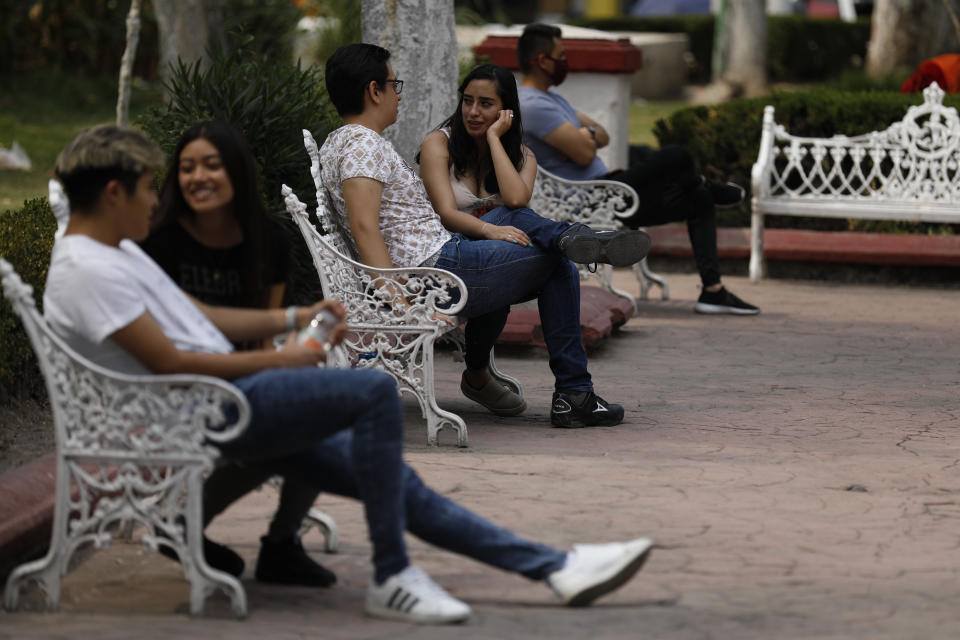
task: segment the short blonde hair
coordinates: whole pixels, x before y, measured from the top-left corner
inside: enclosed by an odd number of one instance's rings
[[[72,139],[56,158],[55,174],[63,184],[72,208],[83,210],[96,202],[107,182],[114,179],[120,180],[129,192],[133,192],[139,177],[148,171],[157,169],[164,164],[164,153],[142,133],[134,129],[109,125],[102,125],[83,131]]]

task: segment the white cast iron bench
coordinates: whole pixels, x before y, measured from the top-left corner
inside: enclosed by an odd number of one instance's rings
[[[3,292],[26,329],[47,387],[56,433],[56,492],[50,547],[45,557],[19,566],[8,576],[3,603],[8,612],[17,609],[23,588],[33,583],[43,591],[47,608],[58,609],[62,576],[68,572],[72,555],[81,547],[105,548],[120,533],[136,521],[147,529],[140,541],[155,551],[161,544],[177,552],[190,586],[190,613],[202,614],[207,597],[219,589],[229,597],[235,616],[246,616],[246,593],[237,578],[208,566],[202,554],[202,491],[204,476],[212,470],[220,452],[212,445],[232,440],[245,430],[250,416],[249,404],[237,388],[219,379],[194,375],[132,376],[115,373],[91,363],[70,348],[50,329],[36,308],[31,287],[25,284],[7,261],[0,259]],[[236,407],[235,417],[224,411],[226,406]]]
[[[559,221],[585,224],[597,230],[613,230],[623,228],[622,220],[632,215],[639,206],[639,198],[634,189],[625,183],[609,180],[572,181],[559,177],[539,166],[529,207],[544,217]],[[650,271],[646,258],[633,266],[634,273],[639,285],[641,299],[646,300],[651,283],[660,286],[662,300],[669,299],[669,286],[663,277]],[[636,312],[637,308],[636,298],[628,292],[615,288],[612,281],[613,268],[609,265],[597,265],[596,271],[592,271],[585,265],[580,265],[581,279],[596,277],[605,289],[630,301]]]
[[[324,536],[324,551],[329,554],[336,553],[339,548],[339,533],[334,519],[328,514],[312,506],[305,516],[298,533],[301,537],[307,534],[313,526]],[[70,208],[69,201],[60,182],[51,178],[48,182],[48,201],[57,221],[57,230],[54,238],[59,238],[63,236],[70,218]],[[280,493],[283,479],[276,475],[266,483]],[[335,349],[334,354],[340,353]],[[277,336],[283,338],[287,336]]]
[[[304,143],[310,158],[312,175],[316,190],[316,219],[325,233],[321,234],[310,218],[306,207],[286,184],[281,190],[287,208],[307,244],[320,280],[324,298],[338,300],[345,306],[350,333],[342,344],[343,359],[335,364],[342,366],[377,367],[394,377],[400,390],[416,396],[427,425],[427,443],[438,445],[438,432],[448,426],[457,432],[458,446],[468,446],[467,425],[461,417],[438,406],[435,390],[434,348],[438,339],[445,336],[462,343],[462,334],[458,328],[466,319],[454,318],[454,325],[449,324],[439,315],[454,316],[466,305],[467,287],[459,277],[439,268],[406,268],[378,269],[364,265],[357,259],[329,207],[330,201],[321,177],[318,147],[310,132],[303,129]],[[522,387],[517,380],[498,371],[491,351],[490,373],[522,396]],[[451,305],[452,292],[459,292],[459,300]]]
[[[774,106],[765,107],[758,158],[752,169],[752,207],[750,277],[754,283],[765,275],[764,244],[764,214],[822,217],[960,223],[960,122],[956,109],[942,106],[944,91],[934,82],[923,91],[924,103],[909,107],[904,118],[886,129],[852,137],[837,135],[831,138],[795,137],[774,121]]]

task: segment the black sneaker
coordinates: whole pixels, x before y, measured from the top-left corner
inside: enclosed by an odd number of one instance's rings
[[[741,186],[731,182],[720,182],[707,179],[706,184],[708,190],[711,194],[716,207],[723,209],[736,207],[742,203],[745,197],[745,190]]]
[[[240,555],[227,546],[214,542],[204,536],[202,545],[204,558],[209,566],[238,578],[242,576],[245,566],[244,561]],[[179,557],[172,547],[165,545],[159,545],[159,552],[166,557],[179,562]]]
[[[707,314],[720,314],[753,315],[760,313],[760,309],[742,300],[723,287],[717,291],[711,292],[704,289],[701,293],[694,309],[696,313]]]
[[[605,263],[617,267],[626,267],[634,264],[646,257],[651,245],[651,237],[643,230],[622,230],[596,231],[583,224],[575,224],[562,233],[558,241],[558,249],[571,261],[582,264]]]
[[[551,409],[551,422],[555,427],[568,428],[579,428],[591,426],[615,426],[622,422],[624,414],[623,406],[608,403],[591,391],[554,391]]]
[[[278,542],[272,542],[265,535],[261,540],[261,546],[255,571],[255,576],[258,581],[267,583],[306,586],[328,587],[336,583],[336,574],[315,561],[305,552],[299,538],[294,537]]]

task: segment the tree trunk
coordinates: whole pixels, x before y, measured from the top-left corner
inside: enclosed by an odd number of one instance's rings
[[[731,87],[733,95],[751,97],[766,93],[768,84],[766,67],[767,49],[767,18],[764,0],[727,0],[722,48],[723,52],[723,62],[721,66],[720,80]]]
[[[121,126],[126,126],[128,122],[129,105],[132,77],[132,70],[138,44],[141,23],[140,16],[140,0],[132,0],[129,12],[126,19],[126,46],[122,57],[119,77],[118,100],[116,108],[116,125]]]
[[[868,46],[866,68],[868,75],[875,77],[882,77],[898,71],[911,71],[923,60],[945,53],[956,51],[960,46],[955,19],[957,12],[956,5],[947,4],[955,0],[877,0],[873,13],[871,25],[871,38]]]
[[[385,131],[385,135],[407,161],[412,163],[424,136],[455,110],[457,102],[456,91],[458,72],[453,3],[448,0],[394,0],[390,2],[379,0],[362,0],[362,32],[364,42],[381,45],[392,52],[390,63],[398,78],[405,81],[404,90],[397,123]]]
[[[166,82],[170,77],[170,66],[176,64],[178,58],[188,64],[206,60],[207,48],[212,36],[215,42],[222,37],[222,0],[154,0],[153,5],[157,20],[160,50],[160,77]]]

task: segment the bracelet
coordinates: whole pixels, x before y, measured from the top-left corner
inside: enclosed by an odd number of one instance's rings
[[[286,320],[286,331],[294,331],[297,327],[297,320],[296,316],[297,312],[297,307],[291,304],[286,310],[285,318]]]
[[[479,233],[479,234],[482,238],[483,234],[483,231],[484,227],[488,225],[490,223],[484,222],[481,226]]]

